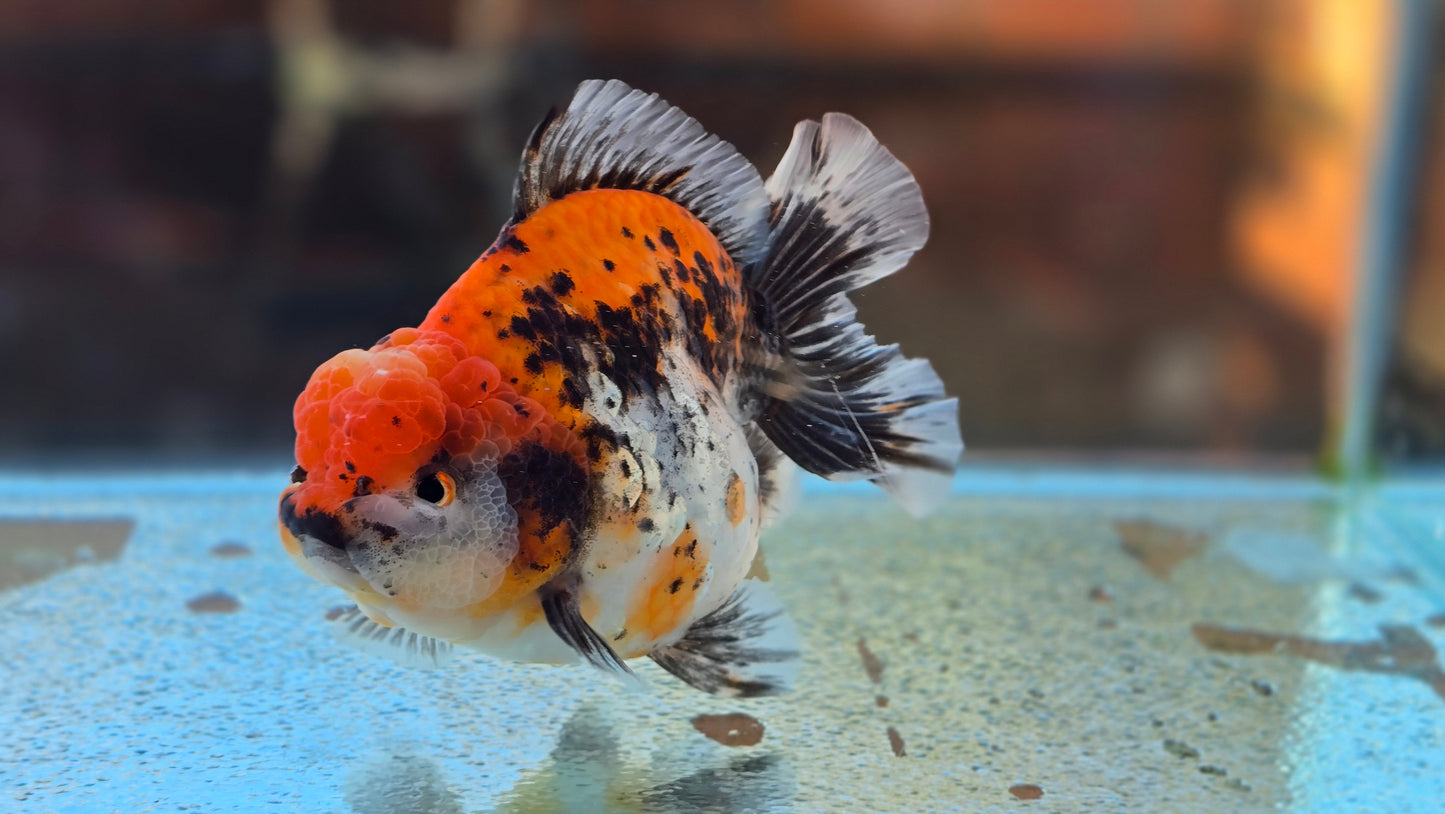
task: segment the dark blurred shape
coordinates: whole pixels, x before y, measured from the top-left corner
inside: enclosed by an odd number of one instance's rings
[[[112,0],[73,6],[24,2],[0,10],[0,339],[13,350],[1,357],[0,455],[75,462],[64,450],[185,458],[289,453],[291,402],[321,360],[420,319],[440,293],[487,246],[506,217],[516,155],[536,119],[584,77],[616,77],[665,96],[770,171],[797,120],[844,109],[865,123],[917,174],[932,212],[932,240],[904,272],[866,291],[857,303],[870,330],[933,362],[962,404],[964,439],[973,447],[1312,453],[1323,435],[1326,328],[1239,273],[1231,231],[1242,180],[1260,167],[1259,48],[1263,30],[1289,32],[1270,12],[1285,0],[990,0],[944,5],[812,0],[701,2],[458,0],[137,3]]]
[[[56,572],[78,565],[97,565],[116,560],[128,542],[135,525],[131,519],[96,520],[0,519],[0,590],[40,580]]]

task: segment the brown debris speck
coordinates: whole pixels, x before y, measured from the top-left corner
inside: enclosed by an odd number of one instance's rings
[[[326,621],[334,621],[350,611],[355,606],[334,606],[326,611],[325,616]]]
[[[1130,521],[1117,521],[1114,526],[1125,552],[1140,562],[1149,573],[1161,580],[1167,579],[1178,565],[1202,552],[1208,543],[1207,537],[1200,533],[1143,520]]]
[[[195,613],[233,613],[240,609],[240,602],[234,597],[224,592],[218,591],[197,596],[186,603],[187,609]]]
[[[735,747],[756,745],[763,739],[765,728],[761,722],[746,713],[730,713],[718,715],[700,715],[693,718],[692,723],[695,729],[708,738],[725,746]]]
[[[1196,759],[1200,757],[1199,750],[1182,741],[1171,739],[1167,739],[1163,741],[1163,749],[1170,754],[1182,759]]]
[[[886,708],[889,704],[889,699],[886,695],[875,695],[875,703],[877,707]]]
[[[211,556],[221,559],[232,559],[252,556],[252,549],[244,543],[237,541],[224,541],[211,547],[210,552]]]
[[[1089,599],[1094,602],[1103,604],[1112,603],[1114,600],[1112,593],[1106,588],[1102,586],[1093,586],[1090,590],[1088,594]]]
[[[1382,601],[1383,597],[1382,593],[1366,584],[1358,582],[1354,582],[1349,586],[1348,595],[1352,598],[1367,604],[1376,604]]]
[[[1445,672],[1439,665],[1435,648],[1421,633],[1407,626],[1380,625],[1381,639],[1374,641],[1331,641],[1307,637],[1231,628],[1202,623],[1192,625],[1193,636],[1204,646],[1217,651],[1247,655],[1264,654],[1284,655],[1346,670],[1411,676],[1428,685],[1445,701]]]
[[[882,676],[886,665],[870,650],[865,640],[861,636],[857,643],[857,648],[865,669],[871,681],[876,684],[881,683]]]
[[[1017,784],[1009,787],[1009,793],[1017,799],[1026,800],[1033,800],[1041,798],[1044,793],[1043,789],[1039,786],[1034,784]]]
[[[887,733],[892,750],[896,757],[901,757],[906,756],[905,744],[901,735],[896,728],[891,726],[887,728]]]

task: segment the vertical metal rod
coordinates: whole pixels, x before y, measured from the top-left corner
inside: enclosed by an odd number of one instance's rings
[[[1359,485],[1368,477],[1374,465],[1373,442],[1385,369],[1395,341],[1400,282],[1408,256],[1410,223],[1415,196],[1423,114],[1430,83],[1430,50],[1435,31],[1436,0],[1394,0],[1393,46],[1384,50],[1393,59],[1385,79],[1383,118],[1372,168],[1351,317],[1345,351],[1344,421],[1335,455],[1347,485]]]

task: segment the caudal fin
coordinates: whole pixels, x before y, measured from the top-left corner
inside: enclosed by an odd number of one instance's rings
[[[961,444],[956,399],[946,397],[942,382],[926,360],[905,358],[896,345],[880,346],[863,328],[847,293],[897,271],[927,239],[929,224],[920,189],[907,168],[879,144],[868,129],[848,115],[829,113],[819,122],[803,121],[796,126],[792,142],[765,187],[772,203],[770,252],[749,281],[761,297],[782,344],[782,360],[768,389],[771,400],[757,422],[774,444],[805,469],[832,480],[867,479],[883,487],[915,515],[927,512],[947,497]]]

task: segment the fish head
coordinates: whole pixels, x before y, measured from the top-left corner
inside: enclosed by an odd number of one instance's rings
[[[476,629],[467,621],[482,618],[535,587],[539,577],[561,563],[537,557],[536,528],[528,521],[529,449],[555,448],[563,433],[538,402],[516,393],[490,361],[469,354],[461,341],[442,333],[403,329],[368,350],[347,350],[324,363],[313,375],[295,405],[297,467],[278,507],[283,545],[296,563],[314,578],[347,591],[371,615],[405,620],[408,628],[460,642]]]

